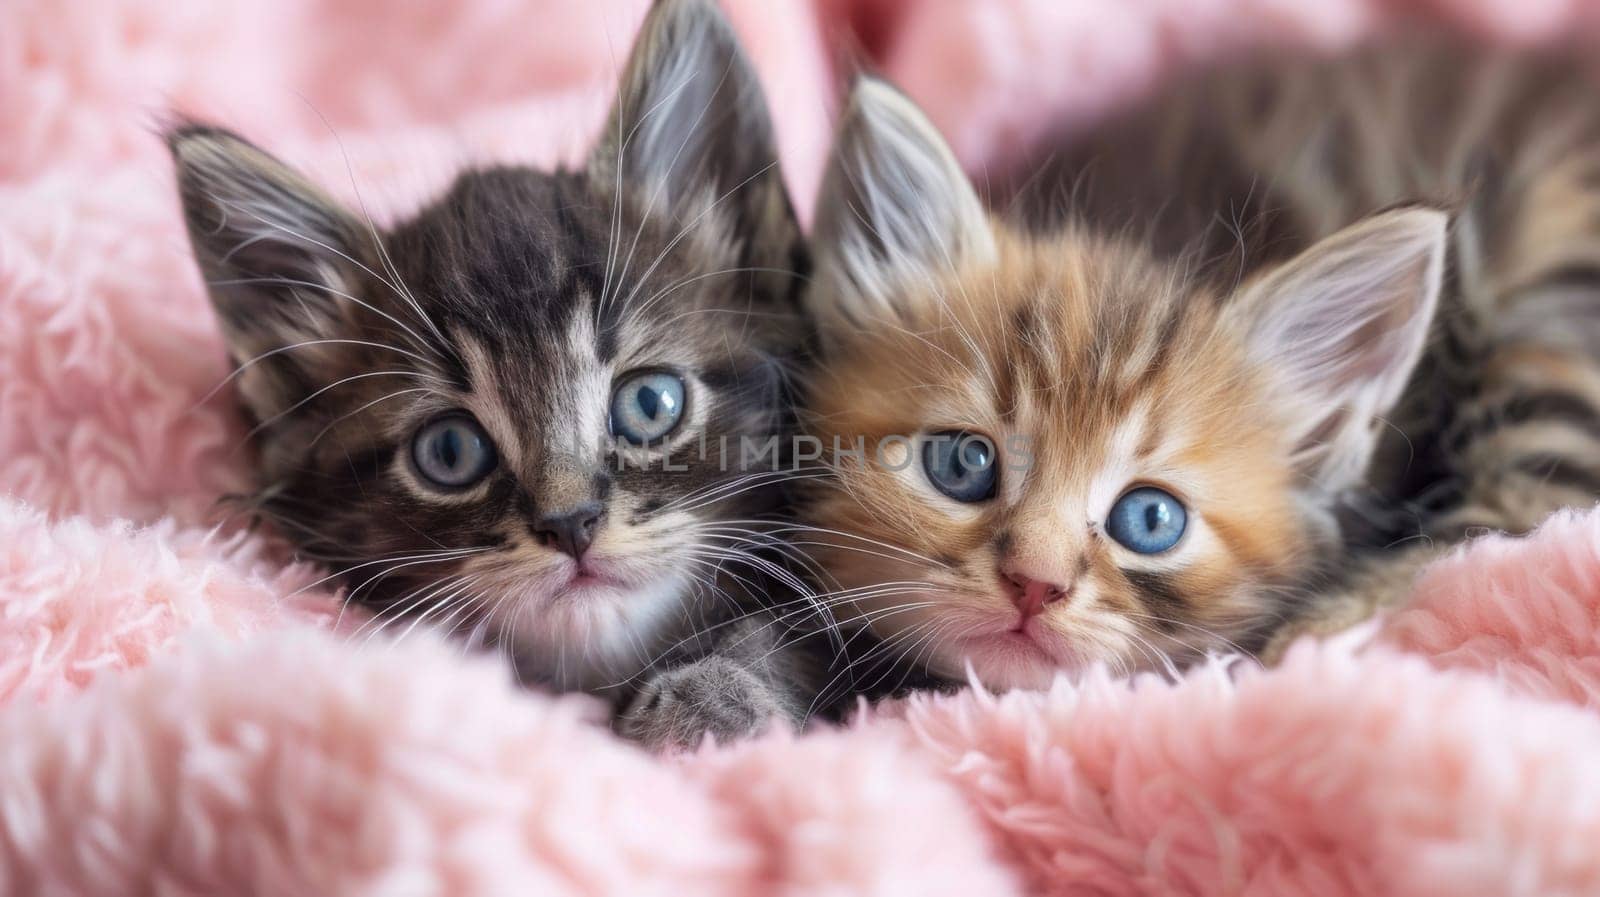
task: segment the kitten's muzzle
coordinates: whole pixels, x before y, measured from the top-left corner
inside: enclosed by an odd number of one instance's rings
[[[588,502],[568,510],[543,516],[533,526],[534,535],[542,545],[556,549],[576,560],[581,559],[592,544],[599,529],[605,511],[599,502]]]

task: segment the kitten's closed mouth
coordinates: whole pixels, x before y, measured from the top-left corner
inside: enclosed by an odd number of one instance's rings
[[[571,564],[567,580],[560,589],[565,597],[576,597],[597,591],[620,589],[623,585],[622,581],[601,566],[589,560],[585,560]]]
[[[1058,666],[1063,660],[1033,633],[1032,628],[1025,623],[1014,628],[968,637],[969,653],[1003,654],[1014,658]]]
[[[1015,624],[1009,631],[1009,633],[1031,639],[1035,638],[1032,630],[1034,621],[1036,615],[1024,612],[1018,616]]]

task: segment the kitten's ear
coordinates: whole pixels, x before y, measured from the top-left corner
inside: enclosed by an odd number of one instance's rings
[[[1247,288],[1229,307],[1229,314],[1245,333],[1250,353],[1275,376],[1290,415],[1299,466],[1322,491],[1335,492],[1360,480],[1375,448],[1382,416],[1395,405],[1422,353],[1438,302],[1445,264],[1448,214],[1430,208],[1407,208],[1372,216],[1328,237]]]
[[[905,321],[916,316],[912,302],[927,301],[928,290],[917,288],[962,263],[991,260],[995,254],[994,234],[983,204],[940,134],[910,99],[883,81],[865,78],[857,82],[837,127],[832,154],[819,196],[813,242],[817,265],[814,306],[826,329],[855,328],[885,316]]]
[[[801,235],[782,181],[775,139],[761,86],[726,19],[712,0],[658,0],[647,15],[633,48],[604,132],[589,162],[589,173],[602,189],[629,191],[649,210],[669,214],[681,222],[726,223],[727,239],[744,243],[747,253],[767,257],[748,258],[746,264],[788,267]]]
[[[265,152],[227,130],[186,123],[170,131],[166,138],[176,166],[177,184],[192,246],[232,356],[239,363],[292,345],[333,335],[349,313],[338,293],[354,293],[359,225],[350,215],[308,181]],[[315,367],[333,354],[313,348],[280,352],[250,366],[240,380],[245,399],[259,419],[277,413],[306,382],[320,382]]]

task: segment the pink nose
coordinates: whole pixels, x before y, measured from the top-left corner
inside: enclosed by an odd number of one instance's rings
[[[1008,590],[1012,601],[1025,616],[1032,616],[1041,613],[1045,607],[1067,597],[1068,590],[1055,583],[1033,578],[1009,565],[1000,572],[1008,585]]]

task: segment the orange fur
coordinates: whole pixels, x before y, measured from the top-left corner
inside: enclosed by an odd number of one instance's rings
[[[911,302],[921,313],[901,326],[862,330],[843,340],[813,385],[808,425],[827,447],[865,437],[869,463],[840,463],[837,480],[820,487],[810,503],[810,522],[848,535],[827,536],[817,554],[842,590],[865,590],[886,582],[916,583],[902,591],[872,592],[842,602],[881,637],[927,657],[935,671],[958,676],[969,660],[985,682],[1022,685],[1092,659],[1137,666],[1223,644],[1264,611],[1261,587],[1286,583],[1301,574],[1315,530],[1292,499],[1293,449],[1275,415],[1266,372],[1247,361],[1240,339],[1221,319],[1215,298],[1138,252],[1068,233],[1040,242],[997,231],[998,259],[967,266]],[[871,454],[886,436],[953,429],[981,431],[1000,447],[998,498],[982,505],[958,505],[935,492],[914,463],[901,472],[873,463]],[[1105,536],[1102,524],[1110,503],[1140,483],[1158,485],[1181,498],[1190,510],[1190,526],[1177,548],[1157,558],[1140,557]],[[1032,620],[1037,644],[1013,637],[1020,615],[1001,591],[999,565],[1008,555],[1072,588],[1072,596]],[[1124,571],[1170,573],[1180,585],[1182,607],[1164,607],[1143,599]],[[1025,439],[1033,462],[1007,447]]]
[[[1600,207],[1600,116],[1593,101],[1594,53],[1578,45],[1525,54],[1432,40],[1373,45],[1330,60],[1270,56],[1192,74],[1138,106],[1051,146],[991,189],[1006,224],[993,220],[938,134],[907,98],[871,79],[857,84],[842,117],[812,239],[818,267],[810,296],[827,358],[809,393],[810,426],[823,440],[967,430],[985,434],[1000,447],[1001,482],[980,495],[937,489],[932,465],[895,472],[850,463],[815,488],[806,514],[830,536],[821,557],[840,588],[833,600],[885,640],[882,648],[956,676],[968,662],[989,685],[1030,684],[1091,661],[1157,667],[1230,642],[1270,654],[1297,630],[1322,631],[1401,598],[1415,568],[1476,531],[1524,531],[1549,512],[1600,496],[1600,331],[1596,212]],[[1188,509],[1188,530],[1173,546],[1138,555],[1107,535],[1108,512],[1120,496],[1143,484],[1163,489]],[[1012,439],[1026,441],[1034,463],[1014,470]]]
[[[1043,683],[1058,670],[1099,662],[1125,667],[1164,667],[1216,648],[1258,648],[1341,548],[1336,513],[1372,458],[1381,419],[1396,403],[1422,352],[1445,277],[1447,214],[1420,205],[1352,218],[1309,238],[1274,241],[1258,227],[1238,237],[1237,271],[1215,264],[1203,239],[1168,249],[1135,223],[1070,213],[1036,234],[991,217],[930,122],[893,88],[868,80],[857,85],[841,121],[812,239],[819,265],[809,295],[827,357],[811,383],[803,423],[826,446],[866,443],[867,459],[835,457],[834,476],[815,483],[806,510],[837,618],[869,628],[883,641],[875,648],[947,676],[963,676],[967,664],[992,687]],[[998,482],[952,492],[932,439],[951,433],[978,433],[997,449]],[[1119,501],[1142,487],[1164,491],[1162,513],[1187,517],[1178,540],[1134,550],[1139,538],[1112,527]],[[908,439],[910,464],[877,463],[877,447]]]

